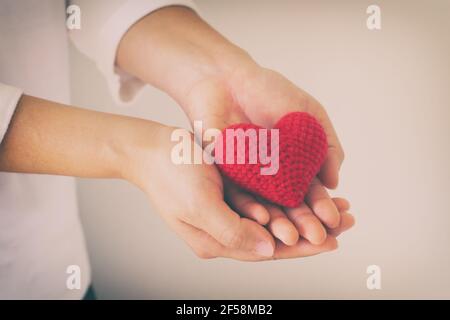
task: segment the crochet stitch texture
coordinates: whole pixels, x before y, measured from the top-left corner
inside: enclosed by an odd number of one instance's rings
[[[319,171],[325,159],[328,146],[325,131],[314,117],[304,112],[293,112],[282,117],[273,128],[279,130],[279,142],[271,151],[271,130],[267,130],[267,138],[266,143],[260,143],[260,136],[256,134],[256,144],[250,144],[250,137],[245,135],[245,163],[241,164],[237,163],[237,155],[238,151],[237,144],[238,139],[236,135],[227,135],[226,129],[244,129],[242,130],[255,129],[257,133],[263,128],[253,124],[244,123],[230,126],[224,130],[219,138],[221,143],[216,144],[215,152],[217,164],[221,172],[233,182],[246,190],[271,202],[286,207],[297,207],[302,203],[312,181]],[[268,152],[269,157],[273,154],[278,156],[279,167],[277,173],[270,175],[262,175],[260,168],[270,166],[258,156],[255,164],[249,162],[251,152],[258,154],[259,148]],[[226,158],[227,144],[232,143],[234,139],[234,163],[227,163]],[[222,148],[222,153],[218,152],[218,148]],[[220,160],[218,154],[222,156]]]

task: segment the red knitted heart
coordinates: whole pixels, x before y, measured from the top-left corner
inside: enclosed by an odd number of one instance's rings
[[[260,131],[261,127],[251,124],[236,124],[225,129],[216,143],[215,154],[216,162],[221,172],[239,186],[274,203],[288,207],[298,207],[303,201],[312,180],[318,172],[325,158],[327,151],[327,142],[326,135],[322,127],[315,118],[305,112],[295,112],[284,115],[273,128],[278,129],[279,143],[275,143],[272,151],[271,137],[276,135],[267,129],[267,140],[263,140],[264,131]],[[274,157],[271,163],[275,163],[278,150],[279,170],[270,175],[261,175],[261,168],[269,168],[272,164],[263,161],[264,157],[258,156],[258,150],[268,151],[268,157]],[[244,129],[240,132],[245,134],[245,148],[245,164],[238,163],[238,141],[236,129]],[[234,153],[230,151],[227,160],[227,144],[234,143]],[[250,135],[251,131],[256,132],[256,137]],[[251,163],[251,154],[256,156]],[[244,162],[244,158],[241,153],[241,162]],[[227,136],[227,129],[235,129],[229,132]]]

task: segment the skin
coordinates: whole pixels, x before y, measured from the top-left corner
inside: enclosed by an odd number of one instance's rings
[[[337,185],[339,167],[344,155],[334,131],[324,110],[318,102],[277,73],[260,67],[241,49],[233,45],[210,27],[190,10],[179,7],[169,7],[157,11],[142,19],[129,30],[122,40],[117,55],[117,64],[123,69],[168,93],[178,102],[192,120],[203,120],[206,127],[223,128],[236,122],[251,121],[270,128],[286,112],[305,111],[314,115],[324,126],[330,143],[328,158],[318,178],[314,182],[304,204],[300,208],[288,209],[271,205],[244,192],[224,181],[214,165],[175,165],[169,156],[175,143],[170,138],[173,128],[150,121],[75,108],[28,96],[22,97],[0,148],[0,171],[51,174],[95,178],[115,178],[127,180],[145,192],[156,210],[165,221],[192,249],[201,258],[225,257],[249,261],[303,257],[335,249],[337,245],[336,237],[355,223],[348,211],[350,206],[346,199],[330,198],[324,186],[332,188]]]
[[[189,9],[181,7],[172,7],[158,11],[136,23],[122,39],[117,56],[117,64],[125,70],[146,82],[166,92],[177,101],[192,121],[203,120],[204,127],[222,129],[232,124],[243,122],[251,122],[270,128],[285,114],[294,111],[303,111],[312,114],[322,125],[326,132],[329,145],[327,158],[317,178],[313,183],[303,205],[294,209],[282,208],[267,204],[225,182],[225,195],[229,205],[243,216],[268,226],[273,235],[285,245],[294,245],[300,237],[315,245],[326,244],[330,235],[326,230],[333,230],[342,225],[353,224],[353,220],[341,222],[342,216],[335,202],[329,195],[326,188],[335,188],[338,183],[338,171],[345,156],[335,131],[325,110],[319,102],[278,73],[260,66],[244,51],[227,40]]]
[[[169,141],[173,128],[150,121],[98,112],[63,105],[30,96],[23,96],[19,104],[0,149],[0,171],[12,172],[51,174],[95,178],[112,178],[125,179],[143,190],[148,196],[153,205],[170,227],[185,240],[199,257],[205,258],[220,256],[243,260],[260,260],[316,254],[336,247],[335,236],[330,236],[321,246],[312,246],[308,241],[299,241],[292,247],[277,242],[275,254],[271,248],[275,246],[274,239],[266,229],[255,221],[241,217],[224,202],[222,179],[214,165],[176,165],[171,160],[171,151],[176,142]],[[343,218],[348,208],[348,202],[335,199],[336,204],[340,204]],[[349,223],[334,229],[336,235],[348,228]],[[261,251],[260,243],[265,243],[270,246]]]

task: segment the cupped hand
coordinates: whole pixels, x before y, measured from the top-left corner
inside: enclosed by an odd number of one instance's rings
[[[231,71],[209,75],[196,82],[190,89],[182,103],[184,109],[192,121],[201,120],[205,128],[214,128],[223,129],[230,125],[245,122],[251,122],[270,129],[283,115],[292,112],[299,111],[306,112],[312,115],[320,122],[326,133],[328,142],[328,150],[326,159],[316,179],[312,182],[304,203],[298,208],[282,208],[265,202],[253,196],[228,182],[224,185],[226,198],[231,207],[242,215],[267,226],[274,236],[287,246],[291,246],[298,243],[299,238],[304,238],[313,245],[321,245],[327,241],[327,230],[332,230],[340,226],[342,217],[337,204],[331,199],[326,188],[335,188],[338,183],[338,175],[340,166],[344,158],[344,153],[332,124],[325,110],[318,101],[278,73],[260,67],[253,63],[244,62]]]
[[[344,156],[340,143],[325,110],[315,99],[278,73],[258,66],[246,52],[229,41],[189,9],[172,6],[157,11],[147,16],[131,27],[121,41],[117,53],[116,62],[119,67],[145,82],[163,90],[178,102],[192,121],[201,120],[205,128],[223,129],[229,125],[241,122],[251,122],[269,128],[288,112],[303,111],[311,114],[321,123],[327,135],[329,145],[326,160],[316,180],[314,180],[302,206],[294,209],[288,209],[268,204],[221,179],[215,167],[203,165],[194,169],[165,167],[164,172],[179,172],[180,176],[189,176],[198,190],[204,190],[204,195],[193,194],[197,208],[189,207],[187,211],[195,215],[196,210],[201,217],[210,217],[204,210],[215,213],[218,222],[223,222],[224,216],[236,221],[245,221],[245,225],[255,229],[261,235],[268,234],[267,229],[255,228],[265,224],[278,240],[274,257],[294,257],[317,253],[336,246],[334,236],[353,224],[353,218],[339,207],[344,200],[331,200],[326,188],[335,188],[338,183],[338,172]],[[240,256],[235,253],[244,251],[232,249],[232,253],[225,247],[219,250],[220,238],[217,232],[205,230],[189,220],[187,226],[177,223],[183,219],[171,219],[185,236],[194,234],[215,248],[213,255],[225,255],[250,260],[248,255]],[[177,204],[175,217],[182,215],[184,198],[174,201],[168,197],[165,202],[161,202],[160,211],[165,212],[163,205],[166,201],[171,205]],[[187,190],[191,187],[188,179],[181,179],[181,186]],[[170,181],[166,189],[172,191],[174,181]],[[203,182],[208,186],[208,191],[202,188]],[[223,195],[229,206],[224,206]],[[231,243],[242,243],[238,238]],[[173,180],[179,179],[173,175]]]
[[[341,210],[341,225],[334,230],[321,245],[311,245],[308,241],[300,240],[293,246],[288,246],[274,239],[267,229],[251,219],[241,217],[238,213],[228,206],[224,199],[222,179],[216,167],[205,163],[201,164],[177,164],[173,161],[172,154],[176,142],[172,142],[171,138],[174,128],[164,127],[152,136],[152,141],[157,141],[157,147],[150,150],[146,148],[148,137],[144,134],[141,142],[129,151],[131,161],[124,166],[125,178],[141,188],[148,196],[155,209],[169,226],[190,246],[197,256],[203,258],[224,257],[248,261],[256,261],[280,258],[290,258],[308,256],[335,249],[337,245],[335,237],[341,232],[350,227],[352,223],[351,217],[347,214],[348,204],[345,200],[339,199],[334,200]],[[194,141],[190,133],[185,131],[185,135]]]

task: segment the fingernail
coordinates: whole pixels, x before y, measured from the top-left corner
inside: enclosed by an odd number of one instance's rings
[[[262,241],[258,243],[257,244],[255,248],[256,253],[262,256],[267,257],[271,257],[273,254],[273,247],[270,243],[263,241]]]

